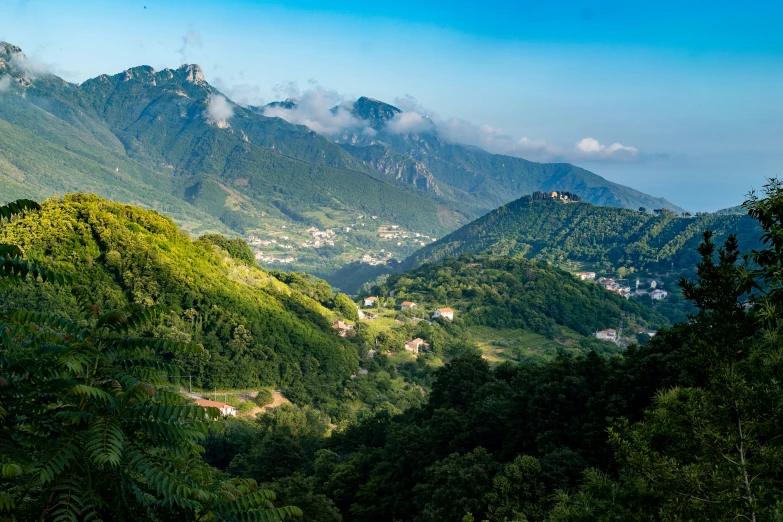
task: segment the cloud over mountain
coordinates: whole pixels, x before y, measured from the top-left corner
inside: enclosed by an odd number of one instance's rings
[[[383,132],[391,134],[414,134],[430,132],[449,142],[478,147],[492,153],[519,157],[537,161],[572,161],[588,159],[592,161],[632,161],[639,158],[639,150],[635,147],[624,145],[618,142],[606,145],[591,137],[585,137],[571,146],[553,143],[540,139],[510,136],[500,128],[485,124],[476,124],[461,119],[440,117],[437,113],[426,110],[411,96],[394,99],[394,110],[401,109],[383,125]],[[372,122],[358,118],[352,111],[353,101],[333,90],[324,89],[313,82],[314,88],[301,92],[294,83],[290,82],[277,87],[280,92],[296,102],[289,104],[273,104],[265,108],[264,116],[279,117],[292,123],[304,125],[316,132],[332,138],[354,133],[374,137],[376,131],[372,128]]]
[[[234,114],[234,110],[232,105],[224,96],[217,94],[210,94],[208,100],[208,106],[204,113],[205,116],[210,123],[214,123],[221,127],[227,126],[227,120],[231,118]]]
[[[316,132],[332,138],[345,132],[356,132],[368,134],[374,132],[367,122],[356,117],[351,112],[352,104],[336,91],[325,89],[319,86],[303,92],[296,92],[294,87],[289,84],[286,90],[287,94],[295,94],[296,103],[290,107],[277,105],[265,107],[264,115],[270,117],[279,117],[291,123],[304,125]]]

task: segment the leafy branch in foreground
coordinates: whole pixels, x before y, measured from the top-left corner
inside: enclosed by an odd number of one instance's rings
[[[259,489],[253,480],[227,479],[202,461],[200,444],[218,415],[217,409],[196,407],[169,387],[167,377],[178,371],[162,357],[173,353],[202,351],[200,346],[137,336],[164,310],[157,308],[132,307],[104,312],[76,290],[83,314],[77,322],[52,314],[15,310],[0,310],[0,516],[16,520],[245,520],[278,521],[302,514],[296,507],[273,507],[274,493]],[[0,281],[17,282],[30,277],[61,284],[71,283],[71,279],[23,261],[21,251],[13,245],[1,245],[0,250]],[[36,203],[22,200],[0,207],[0,216],[7,220],[38,208]]]

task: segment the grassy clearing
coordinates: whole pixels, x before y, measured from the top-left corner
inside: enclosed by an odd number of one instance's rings
[[[497,329],[475,325],[468,330],[468,335],[481,349],[484,358],[493,363],[500,363],[506,361],[519,362],[525,360],[541,358],[548,358],[554,356],[564,346],[556,341],[523,329]]]

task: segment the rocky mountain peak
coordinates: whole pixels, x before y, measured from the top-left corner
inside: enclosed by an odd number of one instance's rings
[[[198,85],[206,85],[207,83],[203,72],[199,65],[195,64],[184,64],[178,68],[177,72],[184,75],[185,81]]]

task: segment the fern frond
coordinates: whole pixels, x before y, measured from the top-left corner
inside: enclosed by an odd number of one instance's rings
[[[116,402],[115,398],[106,392],[97,387],[81,384],[77,384],[71,388],[71,394],[96,399],[100,399],[109,404],[114,405]]]
[[[86,434],[87,440],[85,450],[96,464],[101,465],[108,464],[113,467],[119,466],[124,446],[124,435],[119,422],[115,419],[111,417],[104,417],[94,422]]]
[[[0,256],[0,278],[24,279],[28,276],[35,278],[39,278],[44,282],[55,282],[61,284],[73,284],[73,278],[68,275],[57,273],[28,261],[16,257],[12,258],[3,256]]]
[[[189,343],[184,343],[159,339],[133,338],[107,338],[104,342],[107,346],[126,349],[129,348],[148,348],[160,353],[161,352],[179,353],[183,352],[190,353],[199,353],[205,351],[202,346]]]
[[[41,482],[45,484],[52,481],[57,477],[76,459],[80,452],[74,436],[72,437],[67,441],[53,453],[40,469],[39,474]]]
[[[10,511],[14,510],[16,506],[12,496],[6,492],[0,490],[0,514],[4,511]]]
[[[26,311],[12,310],[7,313],[8,322],[14,323],[25,326],[34,325],[41,327],[47,327],[56,329],[64,333],[77,337],[83,337],[86,333],[83,328],[69,320],[55,314]]]
[[[3,463],[0,467],[0,473],[3,478],[9,479],[14,478],[22,474],[22,467],[15,463]]]
[[[25,212],[36,210],[40,210],[40,204],[32,200],[26,199],[19,199],[0,207],[0,218],[9,219],[15,216],[23,214]]]

